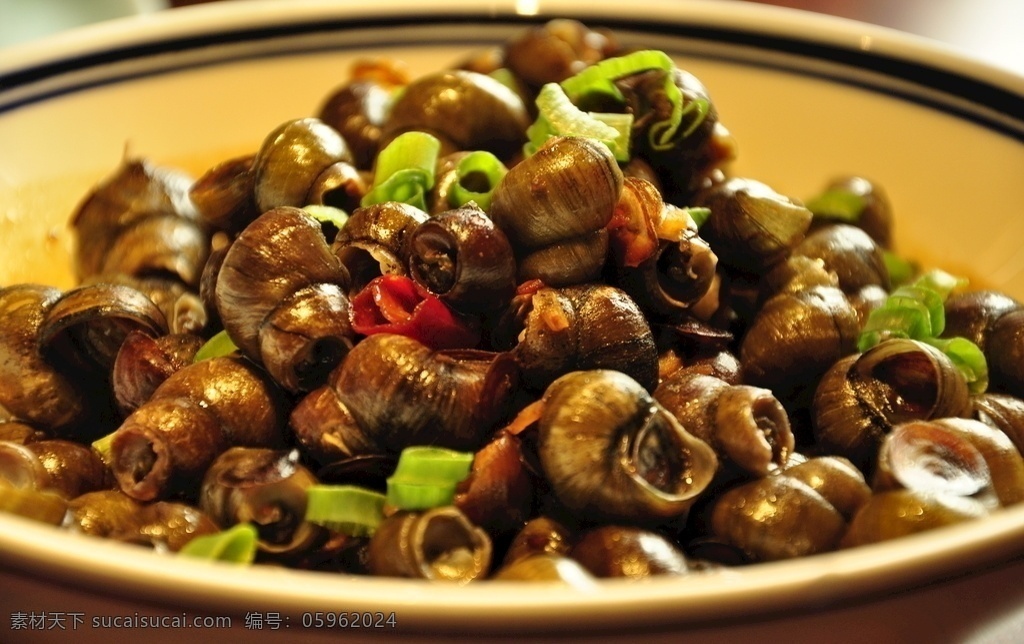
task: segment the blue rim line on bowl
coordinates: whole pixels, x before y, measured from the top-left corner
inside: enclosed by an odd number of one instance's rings
[[[829,79],[897,97],[941,110],[1024,142],[1024,95],[964,74],[921,61],[787,36],[691,23],[667,24],[647,20],[595,15],[581,17],[584,22],[609,28],[622,36],[620,40],[632,44],[629,32],[669,36],[677,40],[672,54],[743,63]],[[71,56],[0,73],[0,113],[70,93],[145,76],[172,72],[198,66],[294,54],[357,50],[371,45],[376,48],[408,42],[408,38],[396,37],[394,30],[410,26],[409,18],[398,17],[307,20],[285,24],[248,27],[184,37],[170,37],[142,44],[114,47],[79,56]],[[494,38],[481,38],[479,27],[504,31],[505,36],[529,24],[538,24],[558,16],[541,14],[497,13],[484,19],[456,15],[442,11],[417,16],[413,27],[421,41],[458,42],[468,47],[494,44]],[[191,55],[184,59],[167,56],[185,52]],[[679,50],[679,38],[687,43],[685,50]],[[225,56],[225,48],[235,50]]]

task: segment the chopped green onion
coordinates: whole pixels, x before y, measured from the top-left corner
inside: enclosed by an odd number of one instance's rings
[[[927,272],[922,275],[916,280],[915,284],[936,292],[940,295],[943,301],[955,290],[967,286],[968,282],[967,278],[958,277],[941,270],[935,269]]]
[[[109,467],[111,460],[111,447],[112,441],[117,431],[105,435],[90,443],[93,449]]]
[[[392,477],[387,480],[387,504],[393,507],[404,510],[424,510],[442,506],[451,505],[454,499],[457,483],[405,480]]]
[[[393,476],[414,480],[439,481],[458,483],[468,476],[475,454],[468,452],[461,452],[443,448],[428,446],[414,446],[405,448],[400,455]]]
[[[701,98],[685,102],[680,89],[675,83],[672,72],[676,65],[665,52],[654,50],[642,50],[618,57],[608,58],[588,67],[572,77],[563,81],[561,85],[571,101],[575,103],[587,96],[598,95],[610,98],[621,104],[625,100],[620,90],[614,84],[615,80],[644,71],[658,69],[666,72],[663,90],[672,107],[670,116],[665,120],[652,124],[648,133],[650,145],[657,150],[671,149],[677,138],[685,139],[703,122],[710,110],[709,102]],[[680,132],[684,117],[692,115],[692,122]]]
[[[549,83],[543,86],[537,97],[536,102],[539,114],[537,120],[527,130],[528,141],[523,148],[526,155],[532,155],[549,139],[555,136],[579,136],[599,140],[610,149],[617,161],[629,161],[629,142],[633,118],[631,114],[593,113],[584,112],[574,105],[565,92],[557,83]]]
[[[518,93],[519,89],[516,77],[514,73],[510,69],[502,67],[492,71],[487,75],[501,83],[514,92]]]
[[[964,375],[967,381],[969,390],[973,394],[984,393],[987,388],[989,379],[988,374],[987,362],[983,352],[977,345],[963,337],[947,338],[931,338],[925,341],[944,352]]]
[[[193,362],[196,363],[207,359],[226,356],[231,354],[238,350],[237,346],[228,334],[226,330],[222,330],[210,338],[206,343],[202,345],[193,358]]]
[[[852,224],[857,222],[864,210],[866,203],[863,196],[842,188],[835,188],[826,191],[807,202],[806,206],[816,218],[835,220]]]
[[[908,338],[928,343],[943,351],[958,368],[964,376],[972,393],[984,392],[988,384],[988,371],[985,356],[979,347],[969,340],[961,337],[939,338],[945,327],[945,301],[953,290],[965,286],[967,281],[940,270],[933,270],[922,275],[909,285],[902,286],[894,290],[882,305],[871,311],[857,342],[858,350],[864,352],[886,339],[897,337]]]
[[[394,472],[387,482],[387,504],[397,508],[407,510],[422,510],[451,504],[454,499],[457,485],[469,475],[474,457],[474,453],[460,452],[436,447],[416,446],[404,449]]]
[[[250,563],[254,561],[257,548],[258,534],[256,529],[251,523],[240,523],[226,530],[216,533],[197,537],[188,542],[178,553],[190,557],[235,563]]]
[[[378,492],[360,487],[348,485],[315,485],[307,488],[307,505],[305,519],[312,523],[353,536],[371,536],[383,520],[383,510],[386,496]]]
[[[901,257],[890,251],[883,251],[883,258],[890,280],[893,285],[900,285],[908,282],[918,273],[918,267],[912,262]]]
[[[330,224],[339,229],[343,227],[349,216],[349,214],[343,210],[332,206],[317,204],[310,204],[303,207],[304,211],[319,222]]]
[[[687,207],[685,209],[695,223],[698,229],[711,217],[711,211],[709,208],[699,207]]]
[[[492,195],[494,189],[507,172],[507,168],[496,156],[489,152],[480,150],[471,152],[462,158],[456,166],[456,181],[452,184],[449,194],[449,202],[451,206],[457,208],[465,205],[470,202],[475,202],[482,210],[487,211],[490,206]]]
[[[412,131],[398,136],[378,154],[374,174],[374,182],[372,188],[361,200],[361,205],[366,206],[391,201],[397,201],[407,203],[423,210],[427,209],[426,194],[434,185],[436,163],[440,149],[440,141],[435,137],[424,132]]]

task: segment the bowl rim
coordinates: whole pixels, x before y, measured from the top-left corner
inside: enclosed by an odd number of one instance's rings
[[[881,544],[709,575],[697,590],[676,580],[658,579],[638,586],[610,580],[586,596],[587,627],[718,622],[739,616],[762,616],[772,611],[821,609],[822,597],[812,589],[829,582],[828,602],[867,597],[879,591],[906,590],[1020,556],[1024,522],[1024,507],[1007,509],[985,519]],[[405,22],[426,15],[448,19],[461,15],[538,22],[559,14],[592,21],[616,19],[642,28],[643,20],[630,20],[621,4],[594,0],[584,8],[568,0],[541,0],[535,13],[515,11],[529,3],[444,0],[426,6],[415,0],[353,0],[343,5],[326,0],[281,3],[277,0],[244,0],[176,9],[156,16],[126,18],[80,28],[2,50],[0,58],[0,112],[26,104],[24,96],[4,107],[3,94],[28,87],[40,101],[53,92],[44,85],[53,78],[146,50],[153,55],[179,47],[199,46],[232,32],[240,37],[274,28],[309,29],[330,19],[336,24],[401,13]],[[280,610],[298,614],[318,608],[338,610],[337,578],[327,574],[259,569],[177,560],[169,567],[162,556],[132,546],[68,534],[15,517],[0,515],[0,568],[43,577],[87,590],[101,590],[155,603],[180,605],[181,600],[167,586],[167,577],[196,589],[189,600],[195,609]],[[772,37],[761,44],[787,42],[845,52],[849,65],[864,59],[906,64],[900,74],[924,68],[996,90],[1002,110],[1010,114],[1020,140],[1024,141],[1024,110],[1011,111],[1024,103],[1024,77],[961,54],[946,45],[881,27],[778,7],[699,0],[681,3],[670,0],[651,0],[652,22],[688,25],[692,29]],[[580,604],[580,595],[566,593],[563,587],[542,585],[523,594],[513,582],[485,582],[498,589],[504,611],[495,615],[493,594],[474,587],[451,587],[359,577],[345,594],[347,610],[369,610],[386,605],[402,615],[403,629],[459,629],[471,631],[580,629],[580,622],[565,617]],[[260,589],[276,587],[281,593],[270,605]],[[53,554],[70,548],[73,553],[58,561]],[[162,48],[145,50],[147,44],[162,43]]]

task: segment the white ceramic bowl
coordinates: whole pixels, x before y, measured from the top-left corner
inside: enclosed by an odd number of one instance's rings
[[[624,43],[666,50],[704,82],[741,147],[735,170],[797,197],[810,196],[835,174],[860,172],[885,186],[896,209],[896,245],[902,252],[1024,298],[1024,79],[964,58],[934,43],[861,24],[767,7],[725,2],[576,3],[562,0],[480,2],[352,0],[348,2],[233,2],[96,25],[0,52],[0,284],[32,281],[71,286],[66,221],[86,189],[114,169],[126,152],[200,173],[216,161],[254,149],[275,124],[314,112],[327,92],[344,80],[350,61],[372,53],[405,59],[415,73],[429,72],[551,16],[570,16],[614,29]],[[698,577],[604,584],[594,593],[492,582],[460,587],[258,568],[240,568],[171,559],[134,547],[70,535],[8,516],[0,517],[0,641],[54,641],[57,613],[78,641],[106,641],[121,634],[99,627],[111,616],[176,618],[232,617],[233,635],[251,641],[301,641],[370,635],[438,642],[458,632],[490,637],[549,634],[553,639],[723,641],[752,637],[798,641],[904,641],[1010,632],[1024,622],[1024,591],[1016,581],[1024,570],[1024,507],[976,522],[870,547]],[[395,628],[355,630],[305,628],[318,611],[395,613]],[[166,624],[161,628],[135,628],[150,641],[223,639],[224,631]],[[48,627],[11,629],[32,613],[50,615]]]

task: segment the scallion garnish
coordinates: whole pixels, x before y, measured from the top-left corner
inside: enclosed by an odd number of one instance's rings
[[[890,280],[893,285],[899,285],[908,283],[918,272],[918,267],[912,262],[902,257],[891,251],[883,250],[883,260],[887,270]]]
[[[972,393],[981,393],[987,388],[988,380],[987,364],[983,353],[978,346],[964,337],[939,338],[945,327],[944,303],[952,291],[965,285],[966,281],[943,271],[933,270],[924,274],[908,285],[899,287],[893,291],[882,305],[871,312],[858,338],[858,350],[864,352],[888,338],[907,338],[927,343],[943,351],[962,372]]]
[[[474,457],[473,453],[461,452],[435,447],[416,446],[404,449],[394,472],[387,482],[387,501],[388,505],[405,510],[422,510],[451,504],[454,499],[457,485],[468,476]]]
[[[307,488],[307,505],[305,519],[312,523],[353,536],[371,536],[383,520],[383,510],[386,496],[378,492],[353,485],[315,485]]]
[[[235,563],[250,563],[254,561],[257,548],[258,534],[256,529],[251,523],[240,523],[226,530],[212,534],[197,537],[188,542],[178,553],[190,557]]]
[[[808,201],[805,205],[817,218],[837,221],[854,224],[858,221],[866,205],[865,197],[844,188],[833,188],[826,191]]]
[[[528,141],[523,148],[526,155],[532,155],[549,139],[555,136],[578,136],[599,140],[610,149],[617,161],[629,161],[629,143],[633,118],[631,114],[595,113],[582,111],[571,101],[561,86],[555,83],[549,83],[543,86],[536,99],[538,118],[527,130]]]
[[[652,125],[648,132],[649,144],[656,150],[666,150],[672,148],[677,140],[687,138],[703,122],[710,110],[710,103],[702,98],[685,101],[680,89],[675,83],[672,72],[676,65],[666,53],[656,50],[642,50],[618,57],[608,58],[588,67],[572,77],[561,82],[561,86],[572,103],[578,103],[585,97],[596,95],[622,103],[625,98],[613,81],[638,73],[650,70],[661,70],[666,72],[663,87],[665,98],[670,102],[671,110],[669,117]],[[679,131],[687,115],[691,117],[690,122],[684,130]]]
[[[101,459],[105,463],[109,466],[111,461],[111,445],[116,432],[116,431],[105,435],[95,440],[91,444],[91,446]]]
[[[202,345],[193,358],[193,362],[197,363],[207,359],[226,356],[231,354],[238,350],[237,346],[224,329],[210,338],[207,342]]]
[[[470,202],[475,202],[484,212],[489,209],[493,191],[502,178],[508,172],[506,167],[494,154],[481,150],[469,153],[460,160],[456,167],[456,181],[452,184],[449,194],[449,202],[451,206],[457,208],[465,205]]]
[[[426,194],[434,185],[436,164],[440,148],[440,141],[435,137],[424,132],[412,131],[399,135],[378,154],[374,171],[374,180],[372,188],[361,200],[361,205],[365,206],[392,201],[407,203],[423,210],[427,209]]]
[[[685,209],[697,226],[699,228],[706,222],[711,215],[711,211],[709,208],[699,207],[687,207]]]

